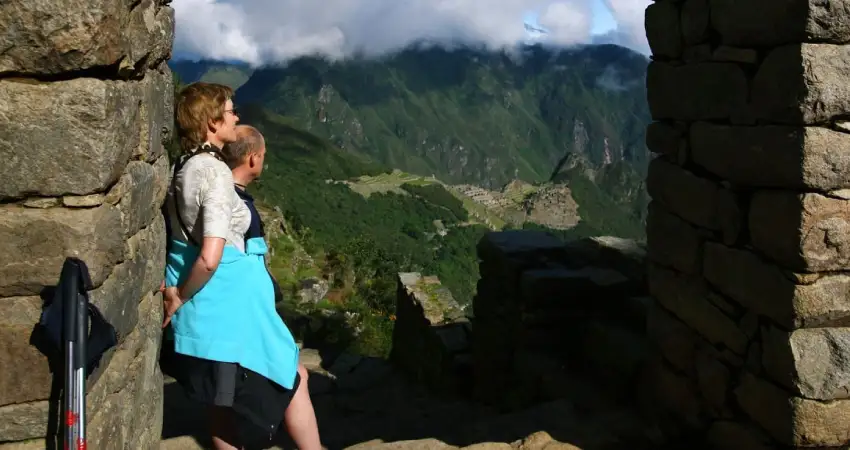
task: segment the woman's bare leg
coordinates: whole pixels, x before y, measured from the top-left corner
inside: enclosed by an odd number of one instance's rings
[[[215,406],[210,408],[210,422],[213,450],[241,450],[242,446],[237,446],[237,439],[233,417],[233,412],[228,408]]]
[[[310,397],[308,387],[308,372],[304,366],[299,363],[298,368],[298,372],[301,378],[299,385],[285,413],[284,422],[290,436],[299,450],[320,450],[322,449],[315,412]]]

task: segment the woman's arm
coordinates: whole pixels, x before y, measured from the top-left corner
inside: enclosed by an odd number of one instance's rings
[[[229,230],[232,213],[232,201],[234,196],[232,174],[222,162],[218,168],[214,166],[205,168],[204,177],[204,184],[199,195],[201,220],[203,229],[203,238],[199,255],[192,267],[189,275],[179,289],[180,298],[184,301],[195,295],[209,280],[217,269],[221,259]]]
[[[218,267],[221,260],[226,239],[217,237],[204,237],[202,243],[200,254],[192,266],[190,273],[185,281],[179,288],[179,293],[180,297],[183,302],[195,295],[209,280]]]

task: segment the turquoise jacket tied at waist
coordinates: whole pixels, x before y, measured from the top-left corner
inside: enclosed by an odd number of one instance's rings
[[[292,389],[297,369],[299,350],[290,332],[275,310],[273,284],[263,262],[267,247],[262,238],[251,238],[246,244],[246,254],[231,245],[225,245],[221,261],[209,282],[173,314],[171,322],[174,334],[175,352],[203,359],[234,363],[258,373],[288,389]],[[174,239],[170,242],[166,267],[166,286],[176,286],[184,282],[200,250],[193,245]]]

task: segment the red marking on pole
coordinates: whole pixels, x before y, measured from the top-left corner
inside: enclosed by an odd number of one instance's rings
[[[77,415],[75,414],[71,411],[67,411],[66,414],[66,425],[68,426],[72,426],[76,423],[77,419]]]
[[[86,450],[87,446],[86,441],[83,439],[79,439],[77,450]]]

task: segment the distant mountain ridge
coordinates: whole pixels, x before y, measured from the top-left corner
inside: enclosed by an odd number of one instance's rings
[[[252,71],[248,68],[207,62],[172,62],[172,67],[184,81],[221,76],[224,69],[251,75],[238,85],[237,104],[257,103],[275,113],[294,118],[297,125],[327,139],[342,148],[363,153],[388,166],[423,175],[435,174],[446,182],[475,184],[490,188],[500,188],[515,178],[534,183],[548,180],[567,153],[576,153],[593,168],[624,160],[642,174],[648,159],[642,132],[650,119],[645,100],[644,78],[648,60],[642,55],[614,45],[583,46],[556,52],[540,46],[527,46],[520,56],[462,48],[447,50],[438,47],[410,49],[381,59],[354,59],[332,63],[320,58],[302,57],[283,67],[265,67]]]

